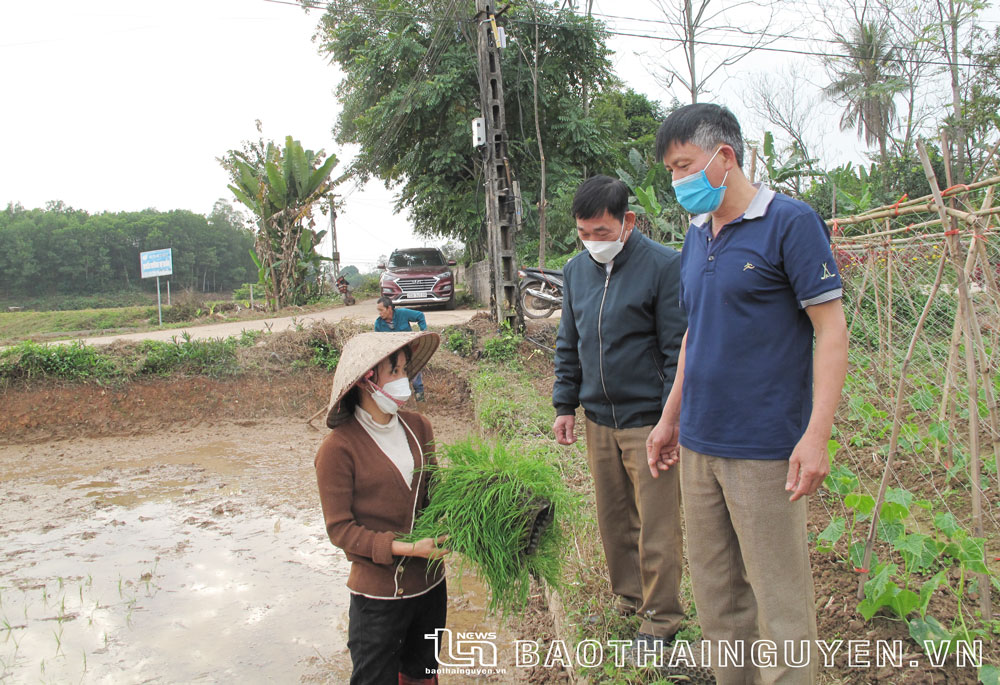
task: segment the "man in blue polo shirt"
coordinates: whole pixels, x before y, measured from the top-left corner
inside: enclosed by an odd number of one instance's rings
[[[406,308],[395,307],[389,297],[385,296],[378,298],[376,305],[378,316],[374,324],[374,331],[379,332],[411,332],[413,323],[417,323],[419,330],[426,330],[427,326],[424,314],[420,311]],[[415,400],[422,403],[425,399],[424,386],[421,371],[412,380]]]
[[[677,109],[662,123],[656,138],[657,157],[672,174],[677,199],[693,215],[682,250],[681,303],[689,318],[674,385],[647,443],[647,455],[653,475],[680,462],[690,573],[704,639],[712,641],[713,666],[719,683],[814,683],[818,661],[814,597],[806,534],[807,496],[817,490],[829,471],[827,447],[846,372],[847,338],[840,277],[831,252],[827,227],[808,205],[750,182],[742,171],[743,144],[739,123],[728,109],[712,104],[694,104]],[[776,646],[775,665],[757,668],[751,658],[754,641],[769,640]],[[725,668],[720,666],[720,649],[733,657]]]

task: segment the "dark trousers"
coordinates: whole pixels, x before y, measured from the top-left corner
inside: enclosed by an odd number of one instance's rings
[[[352,659],[353,669],[350,685],[398,685],[400,673],[414,679],[430,679],[438,666],[435,640],[423,637],[445,627],[447,611],[446,581],[442,581],[438,586],[422,595],[404,599],[375,599],[355,594],[351,595],[349,614],[348,646]]]

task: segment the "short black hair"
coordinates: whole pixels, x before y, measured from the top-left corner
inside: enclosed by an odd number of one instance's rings
[[[605,175],[595,175],[583,182],[577,189],[572,206],[572,214],[575,219],[590,219],[601,215],[606,211],[618,220],[623,220],[628,207],[629,188],[621,181]]]
[[[381,304],[384,308],[394,308],[394,305],[391,299],[387,296],[382,296],[377,299],[377,304]]]
[[[733,148],[738,166],[742,169],[744,154],[744,145],[740,125],[733,113],[726,107],[710,103],[698,103],[681,107],[674,111],[663,121],[656,134],[655,147],[656,158],[661,164],[671,144],[675,143],[682,144],[690,142],[707,151],[711,151],[720,144],[726,144]]]

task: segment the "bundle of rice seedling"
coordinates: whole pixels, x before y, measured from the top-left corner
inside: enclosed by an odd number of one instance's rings
[[[437,454],[440,465],[426,467],[429,473],[430,503],[418,517],[410,539],[448,535],[446,546],[471,565],[490,590],[489,610],[504,615],[521,610],[527,605],[530,581],[534,577],[554,587],[558,585],[562,563],[560,553],[562,534],[558,516],[570,502],[569,495],[556,468],[537,455],[516,454],[503,445],[465,441],[452,445],[439,446]]]

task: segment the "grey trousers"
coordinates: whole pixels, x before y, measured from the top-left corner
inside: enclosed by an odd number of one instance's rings
[[[807,497],[790,503],[785,489],[788,461],[718,458],[680,447],[681,477],[688,547],[688,560],[698,617],[705,640],[711,641],[713,665],[719,685],[755,684],[759,683],[802,684],[816,682],[818,661],[814,590],[810,568],[806,531]],[[774,665],[755,666],[750,655],[754,644],[761,639],[773,644]],[[724,667],[720,663],[724,648],[730,662]],[[741,649],[743,666],[735,665]],[[768,658],[757,658],[758,663],[768,663]]]
[[[643,620],[639,631],[669,640],[678,630],[685,614],[680,598],[683,545],[680,514],[680,480],[676,469],[665,472],[653,479],[647,465],[645,442],[652,426],[620,429],[604,426],[586,420],[587,456],[594,482],[599,529],[607,561],[612,591],[618,596],[619,606],[633,608]]]

